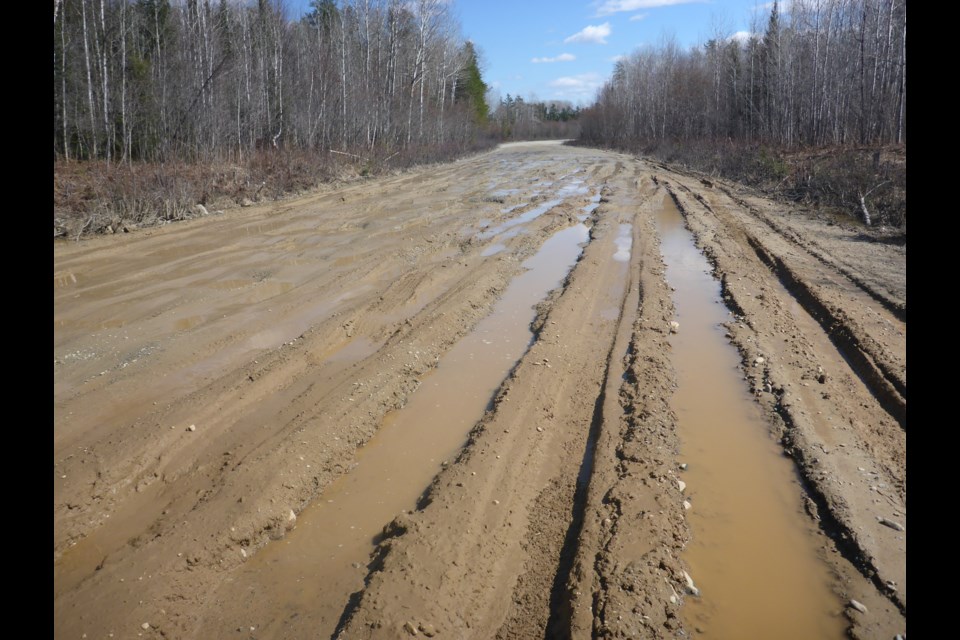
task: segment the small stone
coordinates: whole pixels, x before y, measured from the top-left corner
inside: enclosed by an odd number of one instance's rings
[[[499,500],[493,500],[493,504],[495,505],[499,505],[500,504]]]
[[[253,205],[254,204],[250,199],[246,197],[242,199],[241,203],[241,207],[249,207]]]
[[[764,364],[765,360],[763,357],[762,357],[757,356],[754,360],[754,366],[758,366]]]
[[[669,600],[672,604],[676,604],[678,599],[676,595],[671,595],[669,599]]]
[[[297,517],[294,511],[291,508],[288,512],[285,524],[286,531],[291,531],[296,525]]]
[[[419,625],[419,629],[426,637],[432,637],[436,635],[437,631],[434,625],[427,623],[422,623]]]
[[[863,614],[867,614],[867,608],[863,604],[858,601],[854,599],[850,599],[848,605]]]
[[[543,432],[543,427],[539,426],[537,426],[536,429],[539,432]]]
[[[403,628],[406,631],[411,635],[415,636],[418,635],[418,629],[412,622],[408,621],[404,623]]]
[[[884,518],[878,518],[878,522],[897,531],[904,531],[904,527],[900,524],[894,521]]]
[[[146,630],[150,629],[150,625],[149,622],[144,622],[141,626],[142,630]]]
[[[682,572],[686,585],[686,589],[688,594],[695,596],[699,596],[701,591],[696,587],[692,578],[686,571]]]
[[[247,553],[245,549],[241,547],[240,552],[241,556],[244,558],[246,558],[247,557]]]
[[[679,469],[682,470],[687,470],[688,466],[688,464],[687,463],[683,463],[679,465]]]
[[[198,215],[205,216],[209,215],[208,211],[203,204],[198,204],[193,208]]]
[[[193,424],[192,424],[187,427],[187,431],[192,432],[193,432],[196,430],[196,426]]]
[[[677,333],[679,329],[679,323],[675,321],[671,321],[669,327],[670,325],[670,333]]]
[[[677,481],[680,492],[684,492],[686,487],[686,483],[681,480]]]
[[[689,500],[684,500],[683,505],[683,506],[685,510],[689,510],[692,506],[692,505]]]

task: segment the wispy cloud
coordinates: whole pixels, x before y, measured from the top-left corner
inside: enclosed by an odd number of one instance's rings
[[[611,33],[611,28],[609,22],[599,25],[589,25],[582,30],[566,38],[563,43],[584,43],[607,44],[606,39]]]
[[[630,17],[628,21],[637,21],[645,19],[650,14],[644,13],[640,13],[642,14],[637,14]]]
[[[669,6],[675,5],[697,3],[704,3],[708,0],[604,0],[599,3],[597,15],[603,16],[621,12],[625,12]]]
[[[554,89],[556,94],[561,98],[576,100],[588,100],[594,97],[598,88],[603,84],[603,77],[597,73],[591,72],[574,76],[567,76],[558,78],[550,82],[549,86]]]
[[[531,59],[531,63],[546,63],[563,62],[572,61],[576,59],[575,55],[567,53],[563,53],[555,57],[536,57]]]

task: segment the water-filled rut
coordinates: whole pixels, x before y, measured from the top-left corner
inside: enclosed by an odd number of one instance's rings
[[[696,246],[672,200],[666,198],[657,219],[667,279],[672,288],[678,329],[671,341],[678,385],[671,404],[677,416],[684,470],[681,474],[692,537],[684,555],[700,596],[688,597],[684,610],[689,628],[711,638],[842,638],[841,604],[831,591],[829,570],[818,556],[815,528],[803,514],[797,476],[791,462],[780,454],[757,405],[752,400],[738,368],[739,355],[726,341],[722,324],[731,318],[721,301],[719,284],[710,274],[710,267]]]

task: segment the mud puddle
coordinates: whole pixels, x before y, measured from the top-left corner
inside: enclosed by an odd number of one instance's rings
[[[517,217],[502,223],[491,229],[480,232],[477,237],[483,240],[491,238],[508,230],[519,225],[532,221],[563,202],[563,198],[557,198],[546,202],[524,213]]]
[[[239,628],[257,628],[257,638],[329,637],[353,594],[361,589],[376,538],[384,526],[399,513],[415,508],[417,500],[445,461],[451,461],[463,445],[471,428],[481,419],[499,385],[528,348],[533,338],[529,326],[535,314],[532,306],[560,283],[577,259],[590,233],[585,225],[580,224],[555,233],[524,266],[530,269],[513,280],[491,313],[442,357],[434,371],[426,377],[405,407],[388,415],[375,437],[357,451],[357,462],[351,471],[331,484],[298,518],[297,527],[281,541],[263,548],[218,595],[217,601],[232,603],[226,608],[227,616],[242,612],[242,619],[228,618],[219,610],[206,620],[201,636],[220,637]],[[411,355],[420,355],[411,344]]]
[[[681,460],[689,466],[677,476],[685,486],[692,539],[683,555],[701,595],[687,597],[683,613],[688,629],[703,638],[843,638],[845,625],[841,614],[842,604],[831,591],[831,573],[818,556],[817,531],[803,514],[797,474],[790,461],[782,456],[771,436],[758,406],[753,402],[738,367],[739,355],[724,337],[723,323],[730,318],[721,301],[719,283],[711,277],[709,265],[696,246],[672,200],[666,199],[657,219],[668,283],[675,288],[673,297],[680,329],[671,338],[673,364],[677,372],[678,388],[670,403],[677,416],[682,445]]]

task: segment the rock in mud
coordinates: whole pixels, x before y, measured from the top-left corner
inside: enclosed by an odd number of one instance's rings
[[[670,333],[677,333],[679,329],[679,323],[675,321],[671,321],[670,324]]]
[[[419,629],[426,637],[432,637],[436,635],[437,631],[434,625],[427,623],[422,623],[419,625]]]
[[[686,571],[683,571],[682,574],[686,583],[685,586],[687,593],[694,596],[699,597],[700,593],[699,589],[696,587],[692,578]]]
[[[866,614],[867,610],[866,606],[854,599],[850,599],[848,604],[852,608],[856,610],[861,613]]]
[[[765,363],[765,358],[757,356],[754,360],[754,366],[759,366]]]
[[[144,622],[141,626],[142,629],[145,630],[149,630],[151,626],[149,623],[150,622]]]
[[[685,481],[679,480],[676,482],[678,483],[678,487],[681,493],[685,491],[686,485]]]
[[[881,524],[891,528],[897,531],[904,531],[904,526],[894,521],[884,518],[880,517],[877,521]]]
[[[411,635],[415,636],[419,633],[417,628],[412,622],[408,621],[404,623],[403,628],[406,631]]]
[[[187,427],[187,431],[192,432],[193,432],[196,430],[196,426],[193,424],[192,424]]]
[[[285,523],[285,529],[288,531],[292,530],[296,525],[297,517],[294,511],[290,509],[287,515]]]

